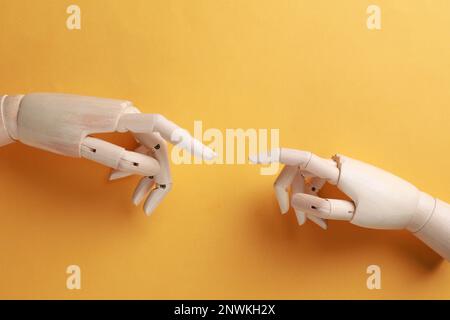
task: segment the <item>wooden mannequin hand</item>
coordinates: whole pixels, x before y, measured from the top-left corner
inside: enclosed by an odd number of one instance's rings
[[[250,157],[251,161],[255,163],[265,163],[278,162],[286,164],[275,183],[275,191],[282,214],[289,210],[289,202],[294,207],[299,224],[303,224],[307,217],[323,228],[327,229],[327,219],[344,220],[363,227],[379,229],[408,229],[442,256],[450,261],[450,205],[432,197],[420,191],[410,183],[388,172],[363,162],[340,155],[336,155],[331,159],[323,159],[309,152],[290,149],[275,149],[269,153]],[[318,196],[318,192],[326,182],[335,185],[349,197],[352,201],[337,199],[325,199]],[[291,200],[289,197],[288,188],[292,190]]]
[[[215,155],[213,151],[190,136],[188,132],[159,114],[143,114],[129,101],[61,94],[40,93],[34,94],[11,96],[0,96],[0,146],[17,141],[41,149],[67,156],[86,158],[112,168],[111,180],[134,174],[145,176],[136,188],[132,201],[137,205],[149,193],[143,209],[150,215],[156,207],[170,190],[172,185],[166,141],[177,145],[200,157],[211,160]],[[128,151],[121,147],[90,136],[97,133],[118,132],[126,132],[131,131],[140,145],[135,151]]]

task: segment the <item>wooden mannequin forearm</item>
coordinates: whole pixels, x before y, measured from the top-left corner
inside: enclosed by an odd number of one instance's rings
[[[20,103],[24,95],[20,95],[10,96],[4,95],[0,97],[0,146],[6,145],[13,142],[17,139],[17,117]]]

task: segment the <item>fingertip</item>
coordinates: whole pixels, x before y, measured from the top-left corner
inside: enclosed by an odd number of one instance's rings
[[[203,154],[203,158],[206,160],[212,160],[216,158],[217,158],[218,154],[208,147],[204,147]]]
[[[326,230],[328,229],[328,225],[327,221],[321,218],[309,214],[308,217],[308,219],[315,223],[317,225],[324,230]]]
[[[287,191],[284,188],[276,186],[274,187],[276,196],[279,206],[281,214],[286,214],[289,210],[290,205],[289,202],[289,195]]]
[[[153,209],[151,208],[145,208],[144,206],[144,212],[147,217],[151,216],[152,212],[153,214]]]
[[[171,189],[171,184],[166,184],[162,185],[162,184],[157,187],[157,188],[153,189],[145,202],[144,207],[145,212],[148,216],[152,214],[153,212],[159,205]]]
[[[294,209],[296,216],[299,227],[300,226],[304,225],[306,221],[306,217],[305,213],[302,212],[296,209]]]
[[[147,217],[148,215],[148,217],[152,215],[156,207],[156,205],[147,201],[144,205],[144,211],[146,215]]]
[[[116,176],[115,172],[111,172],[108,178],[109,181],[113,181],[118,179],[117,174]]]
[[[109,176],[109,181],[112,181],[127,177],[133,174],[124,171],[118,170],[112,170]]]

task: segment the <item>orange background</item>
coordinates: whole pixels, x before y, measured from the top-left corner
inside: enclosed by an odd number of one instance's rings
[[[202,120],[204,128],[280,128],[282,146],[309,150],[326,157],[337,152],[367,161],[402,176],[423,190],[449,202],[450,114],[450,2],[444,0],[422,1],[376,1],[382,10],[382,31],[368,31],[366,8],[372,1],[348,0],[344,1],[256,0],[235,1],[61,0],[0,0],[0,93],[61,92],[130,99],[145,112],[163,114],[192,132],[194,120]],[[407,232],[367,230],[342,222],[331,222],[327,232],[310,223],[299,228],[293,213],[280,216],[271,185],[275,176],[260,176],[258,167],[249,165],[173,165],[174,190],[149,219],[129,201],[138,177],[107,183],[108,169],[85,160],[66,158],[18,144],[0,148],[0,298],[159,298],[290,298],[450,298],[450,265]],[[78,264],[82,271],[82,290],[66,290],[66,266]],[[82,9],[82,30],[68,31],[66,8],[74,2]],[[382,290],[366,289],[366,268],[375,263],[382,269]],[[131,136],[114,135],[110,138],[130,148],[134,145]],[[335,193],[327,188],[322,195],[331,196]]]

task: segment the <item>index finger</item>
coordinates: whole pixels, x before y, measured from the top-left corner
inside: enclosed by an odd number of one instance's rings
[[[250,161],[254,163],[267,164],[277,162],[292,166],[298,166],[300,170],[309,172],[310,173],[317,177],[325,179],[333,184],[337,184],[339,177],[339,169],[336,162],[330,159],[325,159],[307,151],[283,148],[277,148],[266,153],[250,156]]]
[[[143,133],[158,132],[164,139],[172,144],[184,149],[193,154],[197,157],[206,159],[207,160],[211,160],[217,156],[215,152],[210,148],[206,146],[198,140],[191,136],[188,131],[180,127],[160,114],[129,113],[122,115],[119,121],[118,130],[120,132],[129,130],[135,133]]]

